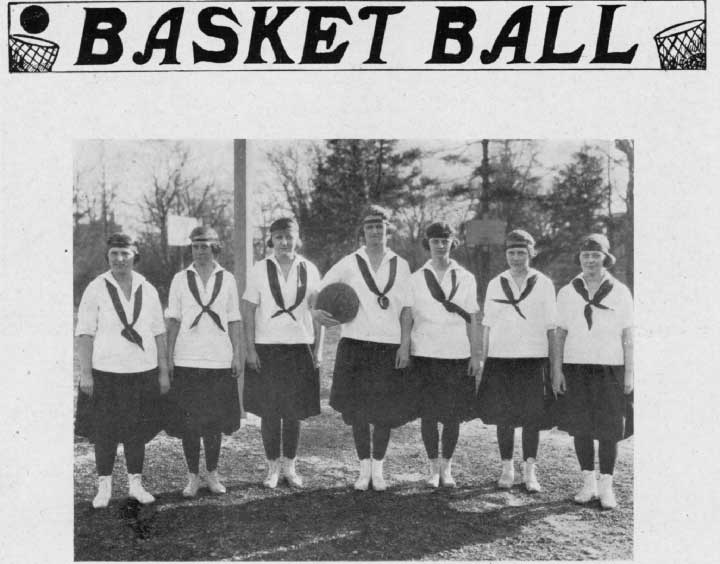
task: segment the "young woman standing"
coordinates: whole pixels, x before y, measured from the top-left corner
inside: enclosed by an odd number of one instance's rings
[[[591,234],[581,240],[577,260],[583,271],[558,293],[558,336],[556,345],[558,361],[553,372],[553,388],[556,393],[565,392],[565,411],[561,428],[573,436],[576,453],[583,475],[583,486],[574,498],[577,503],[587,503],[598,496],[602,507],[610,510],[618,505],[612,486],[618,443],[624,436],[625,395],[631,393],[634,387],[632,326],[633,320],[633,301],[629,289],[606,270],[615,264],[615,257],[609,252],[609,243],[605,235]],[[598,440],[600,479],[598,484],[595,473],[595,455],[594,440]]]

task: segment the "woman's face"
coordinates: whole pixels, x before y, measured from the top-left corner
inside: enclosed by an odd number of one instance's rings
[[[293,230],[282,230],[278,231],[274,231],[271,235],[271,239],[273,244],[273,250],[276,257],[291,258],[294,256],[298,240],[298,234]]]
[[[601,273],[603,271],[604,267],[605,254],[600,251],[581,251],[579,257],[581,266],[584,274],[592,275]]]
[[[435,259],[439,258],[443,258],[447,259],[449,257],[452,246],[453,238],[437,238],[433,237],[428,239],[428,243],[430,251],[431,258]]]
[[[200,265],[206,265],[211,264],[214,260],[214,256],[211,243],[200,241],[198,242],[193,242],[191,245],[193,261]]]
[[[530,254],[528,248],[511,248],[506,250],[506,256],[507,262],[511,270],[518,272],[526,271],[528,269],[530,261]]]
[[[108,252],[108,262],[112,273],[117,274],[126,274],[133,271],[135,253],[132,249],[125,247],[111,247]]]
[[[377,246],[385,243],[387,236],[387,223],[379,221],[377,222],[367,223],[363,225],[363,231],[366,244],[370,246]]]

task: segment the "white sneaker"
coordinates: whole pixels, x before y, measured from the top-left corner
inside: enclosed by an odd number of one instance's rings
[[[540,492],[542,489],[536,477],[536,470],[535,459],[529,458],[523,463],[523,480],[526,490],[530,493]]]
[[[133,498],[142,504],[147,504],[155,502],[155,497],[145,490],[142,484],[142,474],[128,474],[129,492],[129,497]]]
[[[370,459],[361,459],[359,465],[359,476],[357,480],[354,485],[354,490],[365,491],[368,489],[371,477],[371,463]]]
[[[502,472],[500,477],[497,483],[498,487],[502,489],[511,489],[514,483],[515,475],[513,461],[511,460],[502,460]]]
[[[279,458],[275,460],[268,460],[268,474],[266,478],[263,482],[264,486],[271,489],[275,489],[278,483],[280,472],[280,465]]]
[[[107,507],[111,498],[112,482],[112,476],[98,476],[98,491],[92,502],[93,508],[103,508]]]
[[[288,483],[289,486],[296,488],[303,488],[303,483],[302,478],[297,474],[296,469],[296,458],[289,459],[285,458],[283,462],[283,475]]]
[[[574,501],[579,504],[584,504],[588,503],[594,499],[597,498],[598,494],[597,482],[594,470],[583,470],[583,485],[579,492],[574,496]]]
[[[451,459],[440,458],[440,481],[444,487],[455,487],[456,483],[451,473]]]
[[[188,482],[182,492],[183,497],[188,498],[192,498],[196,496],[198,492],[200,485],[200,479],[198,474],[188,473]]]
[[[616,508],[617,504],[616,498],[613,489],[613,474],[601,474],[598,486],[599,495],[601,507],[604,509],[612,509]]]
[[[217,470],[208,473],[206,480],[209,490],[214,494],[226,494],[226,487],[220,482]]]
[[[438,459],[429,459],[429,475],[426,481],[427,485],[433,488],[438,488],[440,483],[440,464]]]
[[[378,491],[385,491],[387,488],[387,484],[384,478],[383,473],[383,465],[384,459],[378,460],[373,458],[371,465],[371,478],[373,490]]]

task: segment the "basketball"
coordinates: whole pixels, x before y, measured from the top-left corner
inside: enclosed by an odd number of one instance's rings
[[[315,307],[329,313],[337,320],[341,323],[346,323],[354,319],[357,314],[359,307],[359,299],[356,293],[352,287],[344,283],[332,283],[327,286],[319,293]]]

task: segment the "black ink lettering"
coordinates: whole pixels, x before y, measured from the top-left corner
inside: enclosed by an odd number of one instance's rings
[[[125,28],[127,21],[126,15],[118,8],[111,7],[109,8],[84,8],[86,12],[76,65],[106,65],[115,63],[120,59],[123,53],[123,45],[119,33]],[[105,53],[93,53],[94,44],[97,39],[106,41],[107,47]],[[101,25],[110,27],[100,28]]]
[[[237,35],[233,29],[227,26],[221,26],[211,23],[214,16],[224,16],[236,24],[240,25],[232,9],[212,6],[201,10],[198,16],[198,25],[201,32],[210,37],[221,39],[224,43],[224,48],[219,51],[206,50],[195,42],[193,42],[193,50],[194,62],[226,63],[232,61],[236,56],[238,49],[238,39]]]
[[[579,61],[585,46],[584,43],[572,52],[556,53],[555,49],[561,17],[564,10],[571,6],[565,6],[548,6],[549,12],[543,48],[543,53],[536,63],[576,63]]]
[[[263,63],[267,62],[261,57],[261,51],[262,45],[265,40],[269,41],[275,56],[275,63],[290,64],[294,62],[288,55],[282,43],[279,33],[279,28],[296,9],[298,7],[278,7],[276,17],[267,23],[265,20],[270,7],[252,7],[255,13],[252,28],[248,53],[245,63],[252,64]]]
[[[503,48],[508,47],[514,48],[515,52],[514,59],[507,64],[527,63],[526,54],[529,37],[533,7],[531,6],[525,6],[515,11],[506,22],[498,35],[491,51],[483,50],[480,57],[483,64],[491,64],[495,62],[500,55]],[[514,36],[510,33],[518,26],[518,33]]]
[[[184,13],[184,8],[180,7],[176,7],[169,10],[160,16],[149,32],[144,51],[134,53],[133,60],[137,65],[144,65],[150,60],[154,51],[161,48],[165,53],[160,65],[171,64],[179,64],[177,58],[177,50],[182,21]],[[169,29],[167,38],[158,38],[157,36],[160,30],[167,23],[169,23]]]
[[[309,14],[301,64],[336,64],[340,62],[349,44],[349,40],[341,43],[332,51],[321,52],[317,50],[320,42],[324,42],[329,50],[335,38],[337,30],[337,25],[334,21],[326,30],[322,28],[322,19],[327,18],[339,19],[352,26],[352,20],[346,8],[341,6],[322,6],[320,7],[307,7]]]
[[[591,63],[603,64],[607,63],[630,64],[633,60],[639,44],[634,44],[631,48],[624,52],[608,52],[614,16],[614,12],[619,8],[626,5],[600,5],[602,11],[599,29],[595,56]]]
[[[432,56],[425,64],[444,64],[463,63],[470,57],[473,47],[473,42],[470,32],[473,28],[477,19],[474,11],[470,8],[463,6],[454,6],[452,7],[436,7],[439,11],[433,47]],[[460,48],[458,53],[448,53],[446,49],[448,40],[458,41]],[[460,23],[460,27],[451,27],[451,24]]]
[[[376,7],[366,6],[359,10],[358,14],[361,20],[365,20],[374,15],[376,16],[376,21],[371,46],[370,53],[368,59],[363,62],[363,64],[386,64],[386,61],[381,59],[381,54],[387,23],[389,16],[401,13],[405,9],[404,6],[380,6]]]

